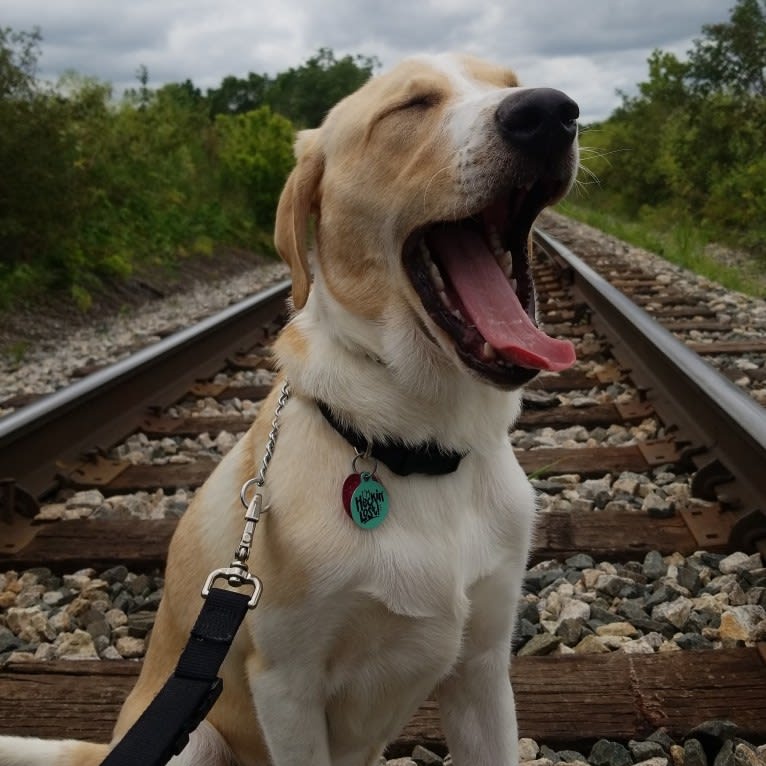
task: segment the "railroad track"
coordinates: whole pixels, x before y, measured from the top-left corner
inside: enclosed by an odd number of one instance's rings
[[[766,742],[766,627],[757,620],[766,604],[766,481],[766,410],[740,386],[745,373],[757,394],[762,382],[766,343],[760,337],[737,337],[722,309],[647,272],[595,257],[587,264],[549,236],[538,231],[536,276],[541,318],[549,332],[571,338],[578,347],[578,366],[562,374],[539,376],[525,391],[525,409],[511,436],[520,461],[540,492],[542,509],[512,669],[522,735],[550,747],[587,753],[597,739],[628,743],[663,727],[679,743],[705,721],[730,719],[740,735],[754,744]],[[67,661],[47,617],[60,606],[50,592],[62,592],[63,634],[80,637],[79,656],[140,657],[156,606],[167,544],[180,512],[222,453],[251,422],[274,374],[268,347],[283,317],[287,284],[283,284],[55,394],[0,419],[0,571],[18,572],[0,577],[0,656],[7,661],[0,675],[0,733],[106,740],[120,705],[138,674],[138,662],[128,659]],[[439,753],[443,747],[435,703],[426,703],[390,751],[404,754],[420,743]],[[118,600],[125,620],[104,620],[104,612]],[[696,735],[709,749],[716,736],[708,730]],[[102,637],[124,639],[121,653]],[[754,362],[738,367],[744,353]]]

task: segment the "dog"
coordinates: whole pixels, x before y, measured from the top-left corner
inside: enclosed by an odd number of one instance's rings
[[[575,362],[572,344],[545,336],[534,321],[534,289],[529,262],[529,231],[539,211],[566,195],[578,170],[577,105],[559,90],[520,87],[512,71],[465,55],[428,55],[406,60],[337,103],[319,128],[302,131],[295,140],[296,163],[279,201],[275,232],[276,247],[291,269],[293,312],[275,344],[280,376],[253,426],[216,468],[179,524],[169,549],[164,595],[139,679],[120,712],[112,742],[118,742],[172,673],[202,603],[199,590],[208,573],[229,561],[244,524],[238,489],[258,471],[283,380],[291,385],[263,490],[268,509],[255,530],[250,567],[264,583],[260,606],[248,614],[221,669],[224,692],[181,754],[171,759],[174,766],[373,766],[431,691],[438,701],[443,729],[455,766],[512,766],[518,762],[516,717],[508,670],[514,618],[533,532],[536,498],[509,445],[509,429],[520,411],[521,387],[541,370],[561,370]],[[96,766],[107,756],[108,745],[0,737],[0,766]],[[388,500],[388,515],[373,529],[361,525],[381,509],[372,505],[361,520],[347,513],[344,481],[355,474],[358,481],[376,481]],[[435,462],[437,471],[393,465],[386,452]],[[312,218],[315,247],[307,248]],[[368,449],[355,448],[351,433]]]

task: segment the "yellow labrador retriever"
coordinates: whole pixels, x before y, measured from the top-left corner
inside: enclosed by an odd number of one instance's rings
[[[116,724],[114,742],[119,740],[172,672],[201,606],[199,589],[210,571],[227,564],[243,528],[239,488],[258,471],[283,378],[291,387],[263,494],[269,509],[255,531],[250,568],[265,584],[259,607],[249,613],[222,668],[224,693],[181,755],[172,759],[175,766],[373,766],[430,691],[437,695],[444,732],[456,766],[511,766],[517,763],[517,727],[508,671],[511,633],[535,516],[534,494],[512,451],[507,434],[521,407],[519,388],[540,370],[561,370],[575,361],[571,344],[550,338],[537,328],[528,255],[529,231],[539,211],[568,192],[578,165],[576,104],[559,90],[520,88],[513,72],[466,56],[423,56],[406,61],[337,104],[319,129],[302,132],[296,143],[297,164],[280,199],[276,228],[277,247],[292,269],[294,314],[275,346],[282,377],[252,428],[213,473],[178,526],[169,553],[165,593],[141,675]],[[95,766],[107,755],[108,745],[0,737],[0,766]],[[388,509],[371,501],[349,513],[353,484],[375,480]],[[306,240],[312,216],[317,248],[310,259]]]

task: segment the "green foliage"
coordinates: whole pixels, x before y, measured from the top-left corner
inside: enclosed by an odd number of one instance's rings
[[[267,93],[267,101],[274,111],[281,113],[300,127],[315,127],[319,125],[331,107],[341,99],[361,86],[371,75],[378,63],[376,59],[359,56],[336,59],[331,49],[320,48],[316,55],[308,59],[303,66],[278,74]]]
[[[29,351],[29,343],[26,341],[18,341],[9,345],[5,350],[6,357],[12,364],[17,365],[21,364],[25,360],[26,356]]]
[[[0,176],[0,279],[3,285],[0,292],[13,296],[55,276],[39,265],[49,266],[46,255],[61,248],[77,210],[77,203],[70,193],[76,170],[72,164],[71,147],[66,129],[74,104],[38,86],[34,74],[40,39],[39,32],[19,33],[3,30],[0,34],[0,167],[4,168]]]
[[[220,87],[208,91],[207,95],[212,115],[244,113],[265,105],[287,118],[299,127],[314,127],[318,125],[332,106],[338,101],[361,86],[372,74],[379,62],[374,57],[348,56],[337,59],[331,49],[321,48],[301,66],[278,74],[273,78],[268,76],[251,73],[245,78],[228,77],[223,80]]]
[[[40,85],[35,74],[42,39],[38,29],[26,33],[0,28],[0,210],[0,308],[40,291],[61,290],[82,310],[90,308],[93,288],[105,279],[124,279],[144,264],[178,265],[192,251],[212,257],[220,245],[262,249],[271,247],[271,234],[279,193],[293,162],[293,121],[302,126],[316,124],[334,102],[367,80],[377,62],[360,56],[337,59],[329,49],[322,49],[302,66],[271,77],[251,74],[246,78],[226,77],[220,87],[203,96],[190,80],[152,90],[148,69],[142,65],[135,71],[138,85],[116,103],[109,85],[71,72],[53,88]]]
[[[8,28],[0,28],[0,100],[12,99],[29,98],[36,92],[37,88],[35,77],[36,65],[40,50],[41,34],[39,29],[35,29],[31,32],[18,32]]]
[[[623,96],[622,106],[606,121],[583,133],[584,166],[599,179],[599,188],[594,190],[587,203],[639,221],[650,219],[672,229],[685,222],[721,241],[754,250],[766,262],[766,150],[766,93],[763,78],[766,67],[766,5],[763,0],[738,0],[728,23],[703,26],[703,37],[696,40],[686,62],[669,53],[656,50],[649,59],[649,76],[635,97]]]
[[[246,78],[238,78],[234,76],[225,77],[218,88],[207,90],[207,98],[211,117],[221,114],[239,114],[254,110],[266,104],[266,93],[271,81],[268,76],[249,73]]]
[[[607,201],[601,200],[599,204],[584,204],[580,201],[571,199],[559,205],[561,212],[591,225],[620,239],[660,255],[671,262],[688,269],[728,288],[762,298],[766,297],[766,274],[756,268],[745,269],[724,264],[708,253],[708,246],[712,234],[689,219],[668,221],[664,211],[644,207],[640,216],[629,220],[619,213],[612,212]]]
[[[267,105],[243,114],[216,116],[215,127],[219,142],[218,152],[225,185],[244,190],[255,221],[268,224],[273,221],[279,195],[285,179],[293,163],[292,143],[294,132],[292,125],[285,117],[272,113]]]
[[[695,41],[694,49],[690,53],[690,84],[695,90],[704,94],[723,90],[734,95],[766,96],[766,2],[762,0],[739,0],[731,12],[730,22],[703,26],[704,37]]]

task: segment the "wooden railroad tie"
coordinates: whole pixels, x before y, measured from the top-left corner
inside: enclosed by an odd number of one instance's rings
[[[683,738],[693,727],[712,719],[729,719],[738,726],[738,735],[757,742],[766,738],[766,654],[762,647],[634,655],[616,651],[608,654],[555,657],[514,657],[511,673],[517,704],[520,736],[529,737],[555,747],[586,748],[597,739],[625,740],[644,737],[663,725],[673,737]],[[64,736],[106,743],[120,707],[138,677],[140,662],[103,660],[11,663],[0,674],[0,733],[58,738]],[[443,750],[444,743],[436,701],[430,700],[422,705],[390,750],[394,753],[410,752],[415,743]]]
[[[667,555],[678,552],[686,556],[701,548],[713,551],[725,551],[731,526],[731,515],[714,504],[690,504],[668,518],[655,518],[647,513],[606,511],[594,512],[551,512],[540,514],[532,554],[533,562],[553,558],[563,559],[578,552],[588,552],[597,559],[640,560],[650,551],[655,550]],[[148,571],[164,567],[170,538],[177,524],[175,519],[152,520],[118,519],[79,519],[40,524],[33,539],[18,551],[0,554],[0,569],[20,569],[46,567],[61,573],[90,567],[100,571],[122,563],[133,571]]]

